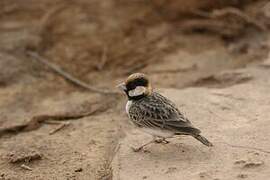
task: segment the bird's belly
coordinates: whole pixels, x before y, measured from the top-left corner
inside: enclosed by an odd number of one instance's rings
[[[174,133],[169,131],[156,129],[144,128],[138,128],[141,130],[145,132],[154,136],[166,138],[172,137],[174,134]]]

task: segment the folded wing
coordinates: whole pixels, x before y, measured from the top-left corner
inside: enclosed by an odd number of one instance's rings
[[[154,94],[140,101],[134,103],[130,110],[130,115],[136,125],[140,127],[144,127],[155,128],[173,131],[177,134],[181,134],[194,135],[200,134],[200,130],[192,126],[189,120],[183,116],[183,115],[176,107],[172,102],[163,96],[157,93]]]

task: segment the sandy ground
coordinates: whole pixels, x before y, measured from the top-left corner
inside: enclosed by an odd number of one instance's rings
[[[253,78],[248,82],[221,89],[197,88],[188,88],[184,90],[168,89],[162,89],[162,94],[173,100],[193,123],[202,130],[202,134],[212,141],[214,147],[209,148],[203,145],[191,137],[182,137],[171,139],[169,144],[153,144],[145,147],[144,151],[135,153],[131,150],[131,146],[138,146],[151,140],[151,137],[136,131],[131,132],[121,143],[119,151],[114,161],[114,179],[118,180],[122,180],[126,179],[133,180],[143,179],[156,180],[192,179],[196,180],[203,179],[228,180],[239,179],[267,179],[269,175],[270,150],[269,139],[269,132],[270,124],[268,122],[270,115],[267,111],[269,107],[269,69],[263,69],[259,67],[241,70],[240,72]]]
[[[231,18],[220,19],[215,27],[207,25],[216,23],[216,19],[203,19],[203,24],[196,25],[202,18],[193,19],[189,16],[179,18],[178,13],[167,15],[156,10],[161,8],[142,1],[132,1],[128,2],[120,0],[100,1],[93,0],[87,1],[82,0],[69,2],[61,0],[20,1],[14,0],[2,0],[0,4],[0,174],[0,180],[55,179],[93,180],[130,179],[177,179],[186,177],[192,179],[233,179],[237,178],[258,179],[269,176],[268,153],[246,147],[257,147],[265,150],[269,149],[267,137],[269,126],[267,121],[269,62],[263,62],[269,57],[269,30],[263,30],[240,19],[236,24],[221,29],[219,25],[231,24]],[[28,51],[34,51],[49,61],[55,63],[70,74],[96,88],[111,90],[130,73],[139,71],[147,73],[152,80],[154,88],[171,98],[203,132],[216,145],[210,149],[203,146],[190,138],[173,139],[169,145],[160,144],[149,146],[144,153],[132,153],[128,147],[148,140],[149,136],[129,129],[124,109],[126,100],[124,96],[97,94],[74,85],[55,73],[32,57],[27,56]],[[264,0],[243,9],[253,18],[257,18],[269,28],[269,15]],[[2,130],[12,127],[18,127],[40,117],[47,117],[45,122],[32,125],[25,129],[19,128],[7,131]],[[181,31],[181,24],[186,24],[186,31]],[[234,145],[245,146],[245,148],[233,148]],[[191,28],[189,22],[195,23],[196,26]],[[88,112],[88,116],[78,117]],[[169,5],[165,10],[171,11]],[[205,7],[205,3],[197,5]],[[186,6],[194,6],[187,3]]]

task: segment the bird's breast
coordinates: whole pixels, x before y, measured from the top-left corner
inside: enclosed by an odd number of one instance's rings
[[[129,117],[129,110],[132,104],[132,102],[133,101],[129,100],[128,101],[126,104],[126,109],[125,107],[126,111],[126,112],[128,115]]]

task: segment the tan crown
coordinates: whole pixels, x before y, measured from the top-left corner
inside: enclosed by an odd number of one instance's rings
[[[147,76],[145,74],[141,73],[133,73],[135,74],[131,74],[126,80],[125,83],[128,84],[126,83],[131,82],[139,78],[144,78],[148,80],[149,80]]]

